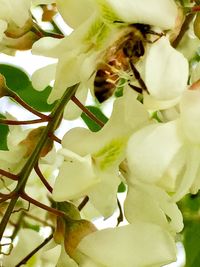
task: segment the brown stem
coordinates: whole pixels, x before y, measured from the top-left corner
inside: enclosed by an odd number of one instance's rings
[[[105,126],[103,125],[105,124],[101,121],[92,113],[78,100],[74,95],[71,99],[85,114],[95,122],[101,127]]]
[[[51,213],[55,215],[55,216],[59,216],[63,217],[64,216],[66,217],[65,213],[63,212],[48,206],[32,198],[25,193],[23,192],[20,194],[21,198],[22,198],[27,201],[34,205]]]
[[[61,139],[60,139],[52,133],[49,133],[49,137],[53,140],[60,144],[61,144],[62,140],[61,142]]]
[[[29,111],[35,115],[46,121],[49,121],[50,118],[48,118],[50,117],[46,115],[41,113],[35,109],[33,108],[21,99],[17,94],[10,90],[9,91],[9,96],[12,98],[22,106]]]
[[[188,16],[186,17],[181,29],[179,34],[175,40],[173,41],[172,45],[175,49],[178,46],[182,39],[185,34],[189,28],[189,26],[195,15],[196,14],[191,13],[193,14],[186,15]]]
[[[46,122],[46,120],[42,119],[38,119],[23,121],[17,121],[2,119],[0,119],[0,124],[13,125],[26,125],[39,123]]]
[[[42,182],[50,193],[52,193],[53,189],[47,181],[43,175],[39,167],[39,166],[38,162],[37,162],[34,168],[36,173]]]
[[[19,177],[16,175],[1,169],[0,170],[0,175],[5,176],[8,178],[12,179],[13,180],[18,180]]]
[[[89,197],[87,195],[80,204],[79,203],[78,210],[81,211],[88,202],[89,201]]]
[[[46,238],[43,242],[32,251],[23,259],[14,267],[20,267],[21,265],[25,265],[29,259],[33,256],[42,248],[49,242],[50,242],[53,237],[53,234],[50,235],[50,236]]]
[[[9,194],[4,194],[0,193],[0,199],[1,197],[0,202],[1,203],[2,203],[8,200],[9,199],[11,199],[14,195],[16,193],[12,192]]]
[[[75,85],[68,88],[66,90],[60,100],[58,101],[50,115],[51,119],[47,125],[44,129],[36,146],[30,157],[28,159],[19,174],[20,178],[16,187],[13,192],[14,194],[10,202],[7,207],[3,217],[0,224],[0,240],[1,240],[6,227],[12,213],[14,209],[18,199],[23,192],[30,174],[34,167],[37,162],[41,152],[45,144],[48,137],[49,132],[54,132],[57,128],[60,121],[61,114],[62,114],[65,107],[68,102],[75,93],[79,85],[80,84],[75,84]],[[52,212],[52,209],[43,204],[39,203],[40,202],[35,201],[36,204],[41,204],[37,206],[45,209]],[[55,210],[54,214],[67,217],[64,213]],[[30,200],[34,201],[34,200],[30,198],[29,197],[27,201],[31,201]],[[26,195],[25,193],[25,197],[27,198]]]

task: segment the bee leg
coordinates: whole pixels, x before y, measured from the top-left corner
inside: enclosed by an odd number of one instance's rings
[[[143,91],[142,88],[138,87],[134,85],[130,84],[130,81],[128,84],[132,89],[141,94],[142,94]]]
[[[148,91],[147,87],[145,83],[141,77],[140,74],[136,68],[131,60],[129,60],[130,66],[132,70],[136,80],[138,80],[138,82],[140,85],[142,89],[143,90]]]

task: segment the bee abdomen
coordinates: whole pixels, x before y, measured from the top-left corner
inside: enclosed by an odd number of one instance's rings
[[[94,92],[96,97],[100,103],[101,103],[108,99],[113,93],[115,89],[116,85],[116,81],[118,78],[118,76],[114,74],[113,74],[107,70],[99,69],[96,74],[96,76],[94,82]]]

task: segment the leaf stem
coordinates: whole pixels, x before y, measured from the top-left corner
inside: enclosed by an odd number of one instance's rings
[[[52,193],[53,189],[47,181],[43,175],[39,167],[39,166],[38,162],[37,162],[34,168],[36,173],[42,182],[50,193]]]
[[[60,139],[55,135],[53,133],[49,133],[49,137],[54,141],[55,141],[60,144],[61,144],[61,139]]]
[[[64,212],[58,210],[48,206],[32,198],[25,193],[24,192],[20,194],[21,198],[22,198],[27,201],[34,205],[51,213],[57,216],[61,216],[62,217],[66,216]]]
[[[0,119],[0,124],[11,125],[26,125],[39,123],[46,122],[46,120],[42,119],[38,119],[23,121],[14,121],[12,120]]]
[[[23,100],[14,92],[9,89],[8,90],[9,96],[12,98],[22,106],[33,114],[37,116],[46,121],[50,120],[49,119],[49,116],[46,115],[41,113],[29,105]]]
[[[188,14],[186,17],[181,29],[179,34],[175,40],[173,41],[172,45],[175,49],[178,46],[182,39],[185,34],[189,28],[190,23],[193,19],[195,15],[195,13],[191,13],[193,14]]]
[[[71,99],[85,114],[95,122],[101,127],[105,126],[104,125],[104,123],[98,119],[95,115],[86,108],[74,95]]]
[[[12,179],[13,180],[18,180],[19,177],[16,175],[1,169],[0,170],[0,175],[5,176],[8,178]]]

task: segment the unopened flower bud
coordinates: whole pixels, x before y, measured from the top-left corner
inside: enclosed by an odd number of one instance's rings
[[[90,221],[84,220],[73,220],[75,221],[67,222],[66,221],[65,230],[64,242],[65,250],[69,256],[73,258],[74,255],[75,257],[75,251],[78,245],[83,238],[89,234],[95,231],[97,231],[97,229]]]
[[[40,139],[41,135],[42,134],[45,127],[43,126],[40,127],[32,130],[28,135],[20,144],[26,148],[26,152],[24,156],[25,158],[29,157],[34,150],[36,146]],[[41,151],[40,156],[42,157],[46,156],[46,154],[50,151],[51,151],[53,145],[53,141],[51,139],[47,139],[47,140]]]
[[[54,236],[54,241],[58,244],[62,244],[64,239],[65,233],[65,220],[61,217],[57,217],[56,228],[54,232],[53,238]]]

